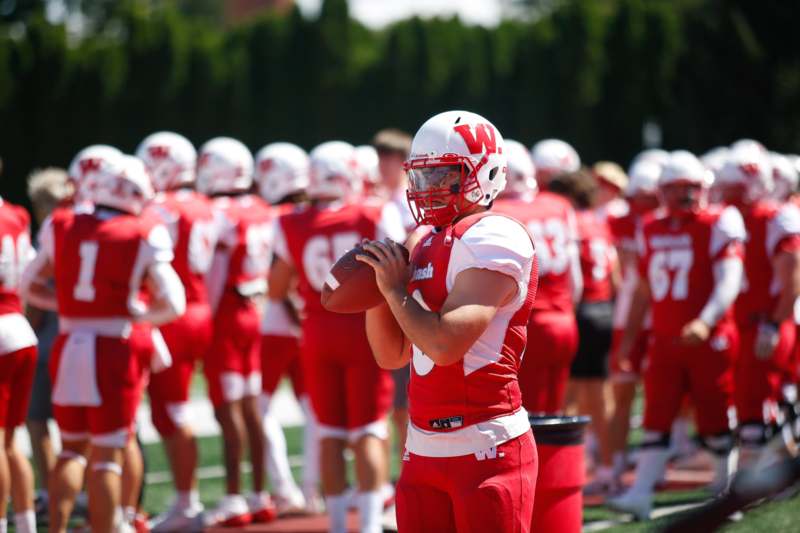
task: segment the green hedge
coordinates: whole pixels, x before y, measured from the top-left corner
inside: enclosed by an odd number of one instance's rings
[[[1,193],[15,202],[24,200],[24,178],[31,169],[46,165],[66,165],[79,147],[103,141],[131,151],[146,134],[162,128],[185,133],[195,144],[224,133],[241,139],[254,150],[270,141],[287,140],[309,147],[330,137],[365,143],[377,129],[391,125],[412,131],[432,113],[451,108],[466,108],[487,115],[505,135],[529,144],[542,137],[557,136],[572,142],[587,161],[605,157],[626,162],[641,146],[641,124],[650,118],[663,126],[665,146],[701,150],[749,135],[780,151],[797,151],[800,144],[800,60],[795,3],[778,0],[576,0],[556,2],[553,11],[534,21],[508,21],[493,29],[466,26],[456,19],[406,20],[376,33],[349,18],[345,0],[325,0],[319,18],[307,21],[295,10],[282,17],[267,15],[229,29],[211,19],[178,12],[176,3],[126,0],[88,37],[76,41],[63,27],[49,24],[36,8],[15,22],[0,22],[0,152],[5,162]]]

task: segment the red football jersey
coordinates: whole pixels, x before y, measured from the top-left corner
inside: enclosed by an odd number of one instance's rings
[[[0,315],[12,313],[22,313],[22,307],[18,292],[19,283],[23,271],[35,254],[31,245],[29,228],[30,224],[30,218],[28,212],[22,207],[5,201],[0,198]]]
[[[404,231],[395,210],[387,210],[380,204],[365,203],[361,204],[339,204],[332,206],[311,206],[299,208],[295,211],[279,217],[275,232],[275,252],[280,258],[295,266],[298,276],[298,291],[304,303],[304,312],[308,315],[330,313],[321,306],[321,291],[331,268],[339,258],[366,238],[372,240],[388,237],[398,242],[404,242]]]
[[[210,201],[203,195],[191,190],[179,190],[159,194],[150,207],[161,219],[169,231],[174,247],[174,257],[172,265],[185,288],[187,305],[209,303],[205,277],[210,268],[218,236],[215,220]]]
[[[733,207],[724,209],[715,206],[702,209],[681,222],[674,221],[663,213],[645,221],[638,238],[640,263],[639,272],[649,283],[651,296],[652,332],[660,336],[678,336],[686,323],[698,317],[709,298],[715,285],[713,266],[717,260],[727,257],[741,257],[743,253],[744,229],[740,213]],[[717,327],[733,320],[732,306],[718,322]]]
[[[219,242],[218,246],[228,250],[230,254],[225,284],[226,290],[235,290],[245,297],[265,292],[272,253],[272,229],[274,216],[272,207],[256,196],[248,195],[230,197],[224,196],[213,199],[212,205],[218,217]]]
[[[102,210],[89,214],[79,214],[67,209],[59,209],[43,225],[40,236],[42,253],[47,253],[53,265],[59,315],[68,318],[133,318],[143,307],[142,300],[146,293],[142,283],[148,267],[157,262],[169,262],[173,259],[172,245],[168,232],[156,217],[112,213]]]
[[[790,203],[781,205],[773,201],[765,200],[756,203],[748,210],[743,213],[743,217],[747,236],[744,259],[745,277],[742,290],[735,304],[735,316],[738,324],[753,324],[768,316],[773,310],[780,289],[773,275],[772,260],[779,251],[794,251],[800,248],[800,208]]]
[[[425,455],[473,453],[517,436],[527,428],[525,423],[519,423],[516,416],[521,406],[521,394],[517,378],[527,339],[527,328],[536,295],[537,272],[533,241],[521,223],[509,217],[489,212],[465,218],[454,226],[438,232],[432,231],[417,244],[411,256],[412,277],[407,290],[424,308],[439,312],[461,271],[480,268],[501,272],[516,280],[519,289],[515,299],[499,309],[485,331],[459,362],[445,366],[438,366],[416,346],[412,347],[411,377],[409,387],[409,411],[411,422],[408,445],[412,453]],[[445,452],[431,433],[449,433]],[[490,420],[494,422],[476,430],[485,436],[475,439],[474,426]],[[498,440],[487,446],[486,434]]]
[[[579,267],[573,263],[577,260],[577,234],[575,212],[570,202],[561,196],[547,191],[542,191],[537,193],[532,202],[512,199],[504,200],[497,200],[492,208],[493,212],[506,214],[523,223],[535,240],[539,271],[538,292],[534,307],[535,311],[548,311],[573,312],[574,308],[571,269]]]
[[[610,301],[613,296],[613,288],[611,278],[611,272],[617,257],[607,219],[600,217],[595,211],[587,210],[577,211],[577,225],[583,286],[582,300],[588,302],[597,302]]]

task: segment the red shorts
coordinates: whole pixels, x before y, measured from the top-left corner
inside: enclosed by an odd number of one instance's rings
[[[314,317],[309,317],[304,321],[301,351],[306,388],[319,423],[321,436],[354,439],[366,432],[379,436],[386,431],[385,419],[393,400],[393,382],[390,372],[380,369],[374,359],[366,337],[364,315],[341,315],[327,313]]]
[[[300,339],[292,336],[283,336],[263,335],[261,341],[261,356],[262,392],[273,395],[281,379],[284,375],[288,374],[291,380],[295,396],[299,399],[305,392],[300,357]]]
[[[637,337],[629,358],[632,368],[629,372],[623,371],[620,367],[615,355],[623,336],[624,330],[620,329],[613,330],[611,353],[609,363],[611,380],[618,383],[629,382],[637,382],[641,377],[647,349],[649,336],[649,331],[641,331]]]
[[[204,364],[204,371],[207,381],[210,400],[215,407],[227,402],[238,401],[245,397],[257,396],[261,391],[260,352],[260,313],[254,302],[231,291],[225,291],[214,318],[213,337],[210,347],[205,353]]]
[[[531,525],[538,468],[537,451],[532,432],[523,435],[482,453],[455,457],[423,457],[406,452],[396,490],[397,530],[419,533],[474,532],[529,532]]]
[[[170,352],[173,365],[162,371],[151,375],[148,391],[151,404],[151,417],[154,425],[162,436],[171,436],[178,427],[188,424],[187,409],[190,385],[196,361],[202,358],[212,338],[212,320],[210,308],[207,304],[193,304],[188,306],[185,314],[177,320],[159,328]]]
[[[764,361],[755,355],[755,344],[757,333],[757,325],[739,326],[740,342],[740,350],[735,367],[735,378],[734,399],[739,423],[773,423],[777,414],[777,403],[782,397],[782,387],[786,371],[790,363],[795,340],[795,325],[789,320],[780,325],[780,340],[772,356]]]
[[[37,363],[37,349],[34,345],[9,353],[0,355],[0,427],[10,431],[23,424],[26,420],[33,381]]]
[[[727,326],[714,332],[708,342],[695,346],[684,346],[676,337],[659,337],[652,334],[647,357],[648,363],[644,373],[644,387],[645,395],[643,427],[647,430],[669,434],[673,422],[684,403],[684,397],[688,395],[694,407],[697,429],[700,436],[712,436],[729,431],[728,409],[733,404],[733,368],[739,345],[739,338],[736,328]]]
[[[60,334],[53,345],[50,362],[50,373],[54,396],[53,413],[63,440],[81,440],[91,438],[91,442],[99,446],[118,448],[124,447],[133,429],[137,409],[140,403],[154,348],[150,327],[135,326],[128,338],[107,337],[97,336],[95,340],[95,376],[100,402],[99,406],[58,405],[55,398],[60,379],[73,380],[70,376],[58,376],[65,345],[69,335]]]
[[[534,311],[528,326],[527,335],[527,345],[519,373],[519,380],[524,408],[531,413],[556,413],[563,410],[567,383],[569,378],[571,365],[576,353],[578,342],[578,331],[574,313],[546,312]]]

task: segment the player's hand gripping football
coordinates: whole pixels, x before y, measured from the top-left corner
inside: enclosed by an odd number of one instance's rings
[[[404,290],[410,278],[410,267],[403,249],[403,245],[386,238],[385,241],[362,241],[361,248],[371,254],[357,254],[356,259],[369,265],[375,270],[376,282],[381,293],[385,296],[398,289]]]
[[[698,345],[708,340],[711,332],[711,327],[698,317],[684,326],[681,332],[681,340],[684,344],[691,345]]]

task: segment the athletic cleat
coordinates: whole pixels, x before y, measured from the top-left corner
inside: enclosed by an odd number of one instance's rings
[[[276,508],[278,516],[288,515],[302,513],[306,512],[307,508],[307,502],[302,492],[298,488],[293,488],[285,494],[276,493],[271,496]]]
[[[185,531],[190,532],[201,531],[203,528],[202,505],[188,508],[179,507],[174,503],[170,508],[150,521],[150,526],[152,533],[182,532]]]
[[[303,489],[303,493],[306,503],[306,511],[310,514],[324,514],[325,510],[325,503],[323,498],[317,489],[313,488],[306,489]]]
[[[649,520],[652,509],[652,495],[636,493],[629,491],[617,497],[606,500],[606,506],[616,511],[632,514],[636,520]]]
[[[204,527],[210,527],[214,526],[221,527],[242,527],[252,523],[252,516],[246,499],[242,496],[238,494],[228,494],[222,498],[216,507],[206,512],[204,519]]]
[[[276,519],[278,514],[276,507],[268,493],[264,492],[249,495],[247,499],[247,503],[253,523],[265,523],[270,522]]]

